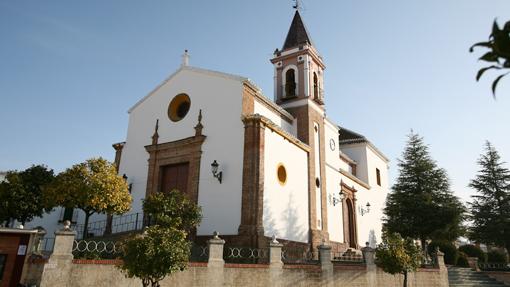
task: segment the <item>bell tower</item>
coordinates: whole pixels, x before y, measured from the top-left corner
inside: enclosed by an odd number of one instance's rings
[[[310,99],[314,101],[320,106],[324,106],[323,83],[323,73],[325,66],[317,50],[316,50],[298,11],[296,11],[282,49],[276,49],[274,53],[274,57],[271,61],[275,68],[274,72],[275,100],[276,104],[283,104],[297,100]]]
[[[276,49],[271,62],[274,66],[274,86],[275,102],[290,113],[296,118],[297,132],[296,136],[303,142],[310,146],[308,161],[309,223],[309,239],[310,247],[313,251],[324,241],[329,242],[327,210],[325,155],[325,146],[324,127],[325,115],[323,85],[323,75],[325,66],[321,57],[316,49],[302,20],[297,8],[288,33],[281,50]]]

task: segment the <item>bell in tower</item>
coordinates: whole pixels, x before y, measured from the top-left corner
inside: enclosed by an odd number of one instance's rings
[[[323,73],[325,66],[320,55],[316,50],[298,11],[296,11],[283,46],[281,50],[277,49],[274,53],[274,57],[271,61],[275,67],[275,102],[284,107],[289,103],[301,100],[310,99],[320,106],[324,106],[323,85]]]

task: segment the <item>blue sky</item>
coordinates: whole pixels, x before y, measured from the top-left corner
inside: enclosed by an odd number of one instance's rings
[[[292,1],[282,0],[241,1],[237,0],[205,1],[10,1],[0,0],[0,170],[23,169],[33,164],[43,163],[58,171],[91,157],[100,156],[113,160],[114,152],[110,144],[125,140],[128,120],[127,110],[177,68],[184,48],[191,50],[191,65],[246,76],[259,85],[268,97],[272,98],[273,68],[269,60],[275,48],[281,48],[293,15]],[[313,40],[326,63],[325,92],[328,116],[340,124],[365,135],[391,159],[391,180],[397,175],[396,159],[401,155],[407,135],[411,129],[423,136],[439,165],[448,171],[456,194],[467,200],[472,192],[466,186],[477,170],[476,161],[483,149],[484,140],[491,140],[506,161],[510,161],[510,77],[500,83],[497,101],[491,98],[490,85],[495,74],[490,74],[478,84],[474,78],[477,70],[484,65],[475,59],[483,50],[471,54],[467,51],[471,44],[487,39],[493,19],[498,18],[501,24],[510,19],[510,2],[506,0],[431,0],[423,1],[391,0],[319,1],[305,0],[302,15]]]

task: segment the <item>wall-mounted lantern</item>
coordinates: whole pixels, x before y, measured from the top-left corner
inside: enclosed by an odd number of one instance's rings
[[[367,202],[366,207],[366,208],[361,207],[363,206],[359,206],[359,211],[362,216],[365,214],[369,213],[370,211],[370,206],[371,206],[369,202]]]
[[[128,183],[128,189],[130,194],[131,194],[132,189],[132,185],[134,184],[130,183],[129,184],[128,181],[128,176],[125,174],[123,174],[122,178],[123,176],[123,178],[126,182],[127,183]]]
[[[331,194],[329,194],[329,202],[334,206],[342,202],[342,201],[345,197],[344,193],[340,191],[339,193],[339,197],[338,198]]]
[[[215,159],[211,165],[211,169],[213,176],[219,180],[220,184],[222,183],[222,171],[218,172],[218,169],[219,165]]]

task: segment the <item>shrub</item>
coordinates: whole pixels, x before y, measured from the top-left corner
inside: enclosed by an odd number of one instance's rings
[[[470,244],[471,245],[464,245],[460,247],[459,248],[458,250],[463,253],[464,253],[469,257],[477,257],[479,262],[483,263],[487,262],[487,254],[480,248],[474,245]]]
[[[492,250],[487,253],[488,259],[488,263],[504,263],[504,264],[508,263],[507,256],[506,258],[506,254],[503,253],[496,250]]]
[[[440,251],[444,253],[444,258],[445,264],[454,265],[456,265],[458,259],[459,253],[454,244],[450,242],[444,241],[432,241],[428,246],[428,251],[430,255],[433,255],[436,249],[436,247],[439,247]]]
[[[462,252],[459,252],[459,254],[456,266],[461,267],[469,267],[468,257],[469,256]]]

